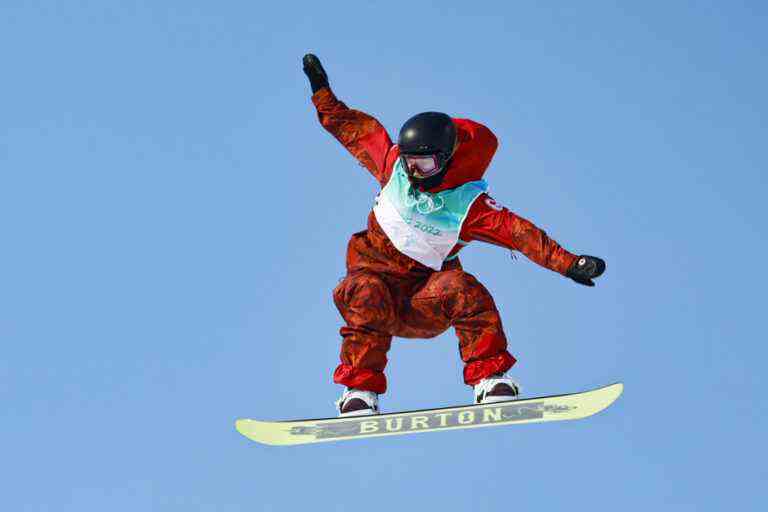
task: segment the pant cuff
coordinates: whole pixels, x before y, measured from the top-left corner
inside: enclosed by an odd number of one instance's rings
[[[384,373],[368,369],[362,369],[343,364],[340,364],[334,371],[333,379],[335,383],[344,385],[350,388],[374,392],[378,394],[382,394],[386,392],[387,386],[387,381]]]
[[[473,386],[483,379],[495,374],[506,372],[516,363],[516,359],[506,351],[488,358],[477,360],[467,364],[464,368],[464,380],[466,384]]]

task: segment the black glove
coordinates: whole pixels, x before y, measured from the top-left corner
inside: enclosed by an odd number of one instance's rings
[[[596,257],[585,255],[581,255],[574,262],[568,270],[565,275],[580,284],[592,287],[596,284],[591,280],[602,275],[606,267],[604,260]]]
[[[325,87],[329,86],[327,75],[318,57],[313,54],[306,54],[303,58],[303,69],[308,78],[309,79],[313,94]]]

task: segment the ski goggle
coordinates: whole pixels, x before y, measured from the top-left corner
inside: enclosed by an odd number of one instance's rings
[[[436,155],[403,155],[403,158],[408,169],[413,176],[418,179],[425,179],[440,173],[440,165]]]

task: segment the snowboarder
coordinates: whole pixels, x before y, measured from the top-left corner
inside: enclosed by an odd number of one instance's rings
[[[452,118],[444,113],[422,112],[404,122],[395,145],[382,125],[371,115],[349,108],[332,93],[326,72],[316,55],[308,54],[303,57],[303,69],[310,83],[320,123],[377,179],[382,189],[369,216],[367,229],[352,235],[346,254],[347,275],[333,291],[334,302],[346,323],[342,330],[341,362],[333,373],[333,381],[346,387],[337,403],[339,416],[378,414],[378,396],[386,391],[387,383],[384,371],[393,336],[408,338],[433,338],[453,326],[458,337],[465,384],[473,386],[475,404],[514,400],[519,394],[519,385],[505,374],[517,361],[508,351],[500,315],[488,290],[472,275],[463,271],[457,253],[471,241],[483,241],[523,253],[534,262],[586,286],[594,286],[593,280],[605,271],[605,262],[597,257],[569,253],[529,221],[503,207],[487,194],[487,184],[482,178],[496,150],[498,140],[486,126],[467,119]]]

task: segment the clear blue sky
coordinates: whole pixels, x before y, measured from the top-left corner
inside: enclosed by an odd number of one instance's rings
[[[0,463],[0,509],[10,511],[178,511],[367,510],[684,511],[757,510],[766,498],[766,273],[767,9],[763,2],[508,2],[363,2],[315,3],[94,1],[50,2],[4,0],[0,6]],[[349,234],[363,228],[377,185],[317,123],[300,61],[307,50],[320,55],[340,98],[377,116],[392,133],[415,112],[434,109],[479,120],[492,128],[502,143],[487,177],[497,200],[540,225],[568,249],[605,257],[609,268],[596,289],[586,289],[493,246],[474,245],[463,252],[464,263],[496,296],[518,364],[514,372],[528,396],[576,391],[622,380],[627,392],[612,408],[588,420],[289,448],[262,447],[236,434],[235,418],[277,419],[328,416],[340,390],[329,378],[337,361],[340,320],[329,293],[344,273],[344,253]],[[451,332],[432,341],[397,340],[391,353],[390,390],[381,403],[387,411],[466,403],[471,392],[461,381],[455,336]]]

